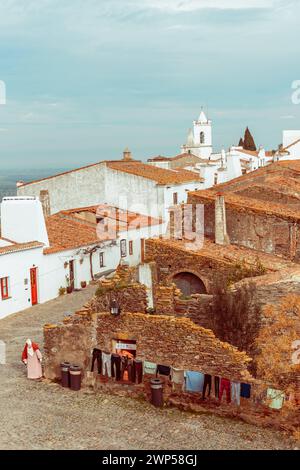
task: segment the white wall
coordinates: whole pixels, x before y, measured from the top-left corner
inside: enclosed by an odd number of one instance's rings
[[[140,283],[145,285],[146,286],[147,296],[147,300],[148,308],[154,308],[153,292],[152,277],[152,273],[151,268],[149,264],[144,263],[139,266],[139,273],[138,271],[139,277],[139,281]]]
[[[18,188],[18,195],[34,196],[39,197],[40,190],[49,190],[51,212],[52,214],[65,209],[77,208],[106,203],[119,208],[157,217],[164,215],[164,207],[163,190],[152,180],[127,173],[107,168],[104,162],[91,167],[68,173],[28,185],[22,186]]]
[[[166,208],[165,217],[167,221],[168,216],[167,216],[169,208],[174,206],[173,199],[173,194],[177,192],[178,204],[185,203],[187,202],[188,194],[188,192],[193,191],[197,189],[202,189],[202,185],[199,179],[199,182],[195,181],[196,182],[191,182],[180,184],[170,186],[166,188],[165,189],[165,206]]]
[[[48,190],[50,198],[50,206],[51,214],[67,209],[95,205],[101,202],[105,202],[105,174],[106,164],[101,162],[98,164],[80,169],[76,171],[70,172],[27,185],[18,187],[17,194],[20,196],[34,196],[39,197],[41,190]]]
[[[6,300],[2,300],[0,292],[0,319],[8,315],[27,308],[31,306],[30,268],[41,266],[43,257],[42,247],[19,252],[8,253],[0,256],[0,278],[9,277],[9,292],[10,298]]]
[[[6,300],[2,300],[0,295],[0,319],[6,316],[31,307],[30,267],[37,267],[38,303],[43,303],[57,297],[59,292],[59,287],[67,287],[67,283],[66,276],[69,276],[69,266],[65,267],[65,264],[74,259],[75,285],[75,289],[81,289],[81,281],[86,281],[88,284],[91,280],[90,267],[90,258],[88,254],[84,255],[83,252],[84,248],[72,250],[68,250],[51,254],[43,254],[42,248],[37,248],[15,253],[9,253],[0,256],[0,278],[5,277],[9,277],[9,285],[11,298]],[[158,225],[156,226],[143,228],[120,233],[115,245],[111,246],[111,242],[105,242],[105,246],[97,249],[92,258],[93,268],[93,275],[99,275],[104,274],[109,271],[115,270],[121,260],[120,243],[121,239],[126,239],[127,249],[127,256],[123,260],[129,263],[130,266],[134,266],[140,263],[141,259],[141,238],[145,239],[154,236],[159,235],[163,226]],[[104,252],[104,267],[100,268],[100,252]],[[129,241],[133,240],[133,254],[129,255]],[[27,278],[27,284],[24,283]],[[83,262],[79,262],[82,258]]]
[[[155,181],[138,176],[107,168],[106,175],[106,201],[113,206],[122,209],[146,215],[150,215],[154,217],[163,217],[165,205],[163,188],[157,185]]]
[[[16,242],[21,243],[33,241],[38,241],[43,243],[47,246],[49,246],[49,242],[45,222],[41,202],[36,198],[14,197],[3,198],[1,205],[1,231],[2,237],[7,238]]]

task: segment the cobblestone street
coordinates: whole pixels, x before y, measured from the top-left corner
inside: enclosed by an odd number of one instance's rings
[[[0,321],[0,339],[7,343],[7,365],[0,365],[0,449],[7,449],[236,449],[289,449],[289,442],[279,433],[257,428],[238,421],[223,419],[208,414],[198,415],[173,409],[158,410],[146,403],[128,399],[85,391],[77,393],[62,389],[58,384],[39,383],[31,382],[26,379],[25,370],[20,358],[25,341],[28,337],[39,343],[42,350],[42,324],[59,321],[64,317],[65,313],[72,312],[82,306],[84,302],[92,296],[95,287],[89,287],[84,290],[29,309]]]

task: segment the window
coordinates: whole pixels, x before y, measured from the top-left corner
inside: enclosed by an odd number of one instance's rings
[[[7,277],[0,279],[1,289],[1,296],[2,300],[8,299],[9,297],[9,278]]]
[[[100,268],[102,268],[104,267],[104,252],[102,252],[99,254]]]
[[[215,174],[214,177],[214,185],[217,185],[218,183],[218,174]]]
[[[200,133],[200,144],[204,144],[205,142],[205,135],[203,131],[201,132]]]
[[[177,205],[178,203],[178,193],[176,192],[177,193],[173,193],[173,205]]]
[[[129,255],[133,255],[133,241],[129,241]]]
[[[120,247],[121,257],[123,258],[127,256],[127,246],[126,239],[122,239],[120,242]]]

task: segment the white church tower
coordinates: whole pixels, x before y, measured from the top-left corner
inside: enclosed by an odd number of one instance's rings
[[[187,143],[181,147],[182,153],[190,153],[200,157],[207,158],[211,157],[212,151],[212,121],[208,120],[203,110],[202,109],[200,115],[197,121],[193,121],[193,128],[189,130],[187,141]]]

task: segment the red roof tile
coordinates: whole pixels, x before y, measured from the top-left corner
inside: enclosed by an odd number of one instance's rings
[[[122,161],[118,161],[116,162],[107,162],[107,166],[113,170],[120,171],[149,179],[154,181],[158,184],[166,185],[167,184],[178,184],[190,182],[198,182],[202,180],[196,173],[186,170],[182,169],[170,170],[157,167],[144,163],[134,161],[130,162]]]
[[[190,192],[190,198],[197,198],[202,203],[214,201],[217,193],[224,195],[226,204],[242,211],[250,210],[276,216],[295,221],[300,221],[300,214],[298,208],[298,200],[300,200],[300,161],[285,161],[277,162],[254,171],[240,177],[206,190]]]
[[[45,249],[43,253],[48,254],[82,247],[116,239],[118,233],[124,231],[162,224],[162,220],[155,218],[127,211],[123,211],[117,208],[104,204],[100,205],[73,209],[62,211],[47,218],[46,223],[50,245],[50,247]],[[94,220],[84,219],[81,215],[85,213],[95,215]],[[102,216],[103,224],[98,221]]]

